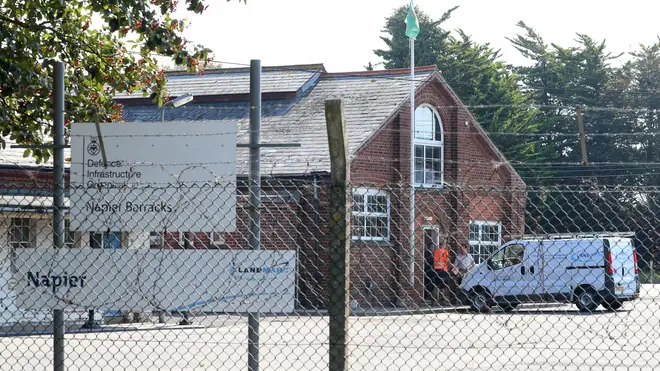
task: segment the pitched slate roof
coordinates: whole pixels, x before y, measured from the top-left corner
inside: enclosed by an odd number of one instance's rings
[[[410,80],[405,70],[346,73],[326,73],[322,65],[303,65],[305,66],[263,67],[262,87],[263,93],[295,93],[280,99],[262,101],[261,143],[301,143],[300,148],[264,148],[261,155],[263,175],[295,175],[329,171],[329,155],[325,117],[325,100],[335,98],[342,98],[349,136],[349,149],[352,155],[391,116],[406,102],[410,91]],[[174,97],[186,92],[197,96],[222,96],[249,93],[249,69],[236,69],[216,70],[203,75],[172,73],[167,82],[175,85],[168,87]],[[238,143],[248,143],[249,103],[245,101],[231,102],[217,101],[202,103],[191,103],[175,109],[167,108],[165,112],[165,120],[213,120],[238,123]],[[125,122],[140,121],[160,121],[160,111],[152,104],[130,103],[134,97],[116,96],[125,103],[124,118]],[[0,151],[0,164],[28,167],[39,166],[52,167],[52,159],[38,166],[33,158],[23,158],[23,149],[11,149],[8,141],[7,149]],[[418,67],[415,84],[417,88],[433,76],[441,77],[435,67]],[[248,148],[237,148],[237,174],[245,175],[248,171]],[[70,156],[70,151],[66,150],[66,157]]]
[[[364,73],[321,74],[314,79],[312,88],[302,92],[294,99],[271,100],[262,102],[261,143],[301,143],[300,148],[263,148],[261,154],[262,175],[297,175],[330,170],[328,143],[325,116],[325,100],[340,97],[343,102],[348,132],[349,150],[353,155],[364,141],[371,137],[379,127],[405,103],[410,91],[410,80],[406,73],[387,71]],[[200,104],[190,104],[174,109],[166,110],[166,120],[215,120],[238,123],[238,143],[249,143],[249,102],[216,102]],[[124,108],[124,121],[160,121],[160,112],[152,106],[128,106]],[[248,173],[248,148],[237,148],[237,172],[244,175]],[[435,68],[420,68],[416,76],[416,87],[434,75],[440,75]],[[190,76],[191,86],[198,77]]]
[[[179,96],[185,93],[189,93],[195,96],[237,95],[249,93],[249,69],[243,68],[234,68],[230,69],[219,69],[207,70],[201,75],[194,75],[184,72],[171,72],[166,77],[166,86],[171,96]],[[262,67],[261,86],[262,93],[271,93],[296,92],[302,89],[306,83],[316,75],[326,72],[322,64],[274,67]],[[144,98],[141,93],[135,94],[123,94],[117,94],[116,99]]]

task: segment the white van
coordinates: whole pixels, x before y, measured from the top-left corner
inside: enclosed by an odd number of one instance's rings
[[[511,241],[503,245],[486,260],[474,268],[463,277],[460,287],[467,294],[468,302],[473,309],[482,312],[487,311],[496,304],[506,311],[514,310],[520,303],[553,302],[563,302],[574,303],[582,311],[592,311],[602,304],[605,309],[614,310],[619,309],[624,301],[630,301],[639,297],[640,289],[637,261],[637,255],[630,238],[613,235],[599,235],[595,237],[573,236],[561,236],[534,238]]]

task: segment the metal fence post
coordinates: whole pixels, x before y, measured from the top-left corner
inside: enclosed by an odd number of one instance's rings
[[[65,357],[64,350],[64,340],[65,328],[64,321],[63,310],[59,309],[54,309],[53,312],[54,348],[54,371],[64,371],[64,361]]]
[[[350,291],[349,267],[350,259],[350,228],[348,221],[348,214],[347,195],[350,170],[347,135],[342,102],[339,98],[326,101],[325,106],[326,121],[331,163],[331,194],[329,236],[330,255],[329,300],[328,306],[329,314],[329,371],[343,371],[348,369],[347,343]]]
[[[53,168],[53,203],[54,207],[53,214],[53,242],[56,249],[63,248],[65,244],[64,196],[64,153],[65,139],[64,116],[64,66],[62,62],[56,62],[54,66],[54,104],[53,141],[54,145]]]
[[[250,60],[250,109],[249,158],[250,162],[249,185],[249,247],[253,250],[261,250],[260,231],[260,189],[261,185],[260,166],[260,146],[261,106],[261,60]],[[260,316],[258,312],[248,312],[248,371],[259,371],[259,324]]]
[[[54,67],[54,88],[53,97],[54,101],[53,122],[53,142],[54,146],[53,167],[53,243],[55,249],[61,249],[65,247],[64,191],[64,153],[65,139],[64,116],[64,64],[61,62],[55,62]],[[64,321],[62,309],[53,309],[53,315],[54,337],[54,350],[53,358],[55,371],[64,371]]]

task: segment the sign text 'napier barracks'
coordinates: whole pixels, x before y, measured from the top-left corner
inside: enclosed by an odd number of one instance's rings
[[[100,125],[102,141],[106,152],[107,166],[104,164],[99,137],[94,123],[73,124],[71,131],[71,145],[72,151],[70,181],[70,193],[71,205],[70,228],[74,231],[104,231],[117,229],[124,231],[159,231],[163,230],[199,232],[233,232],[236,227],[236,125],[209,121],[188,122],[106,123]]]

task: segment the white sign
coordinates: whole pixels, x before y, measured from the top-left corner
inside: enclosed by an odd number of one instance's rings
[[[71,218],[70,229],[76,231],[152,231],[233,232],[236,228],[236,125],[209,121],[189,122],[119,123],[105,123],[100,125],[108,166],[104,167],[99,140],[94,123],[72,124],[71,139],[72,153],[70,179]]]
[[[290,312],[294,310],[296,251],[242,250],[197,250],[81,249],[40,249],[18,249],[15,262],[18,271],[14,275],[16,283],[12,289],[18,308],[25,310],[49,310],[55,307],[64,309],[131,310],[137,311],[166,310],[171,312],[182,311],[235,312]]]

